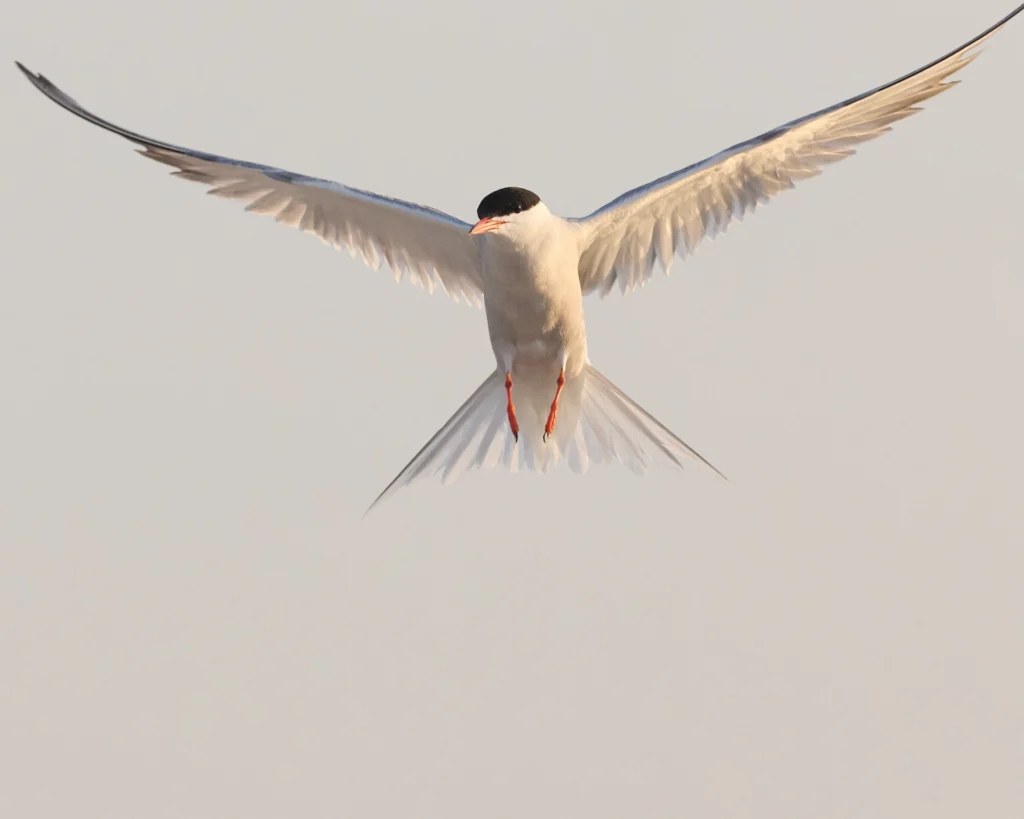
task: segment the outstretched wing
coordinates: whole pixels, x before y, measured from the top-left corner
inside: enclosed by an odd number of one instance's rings
[[[956,84],[947,79],[974,59],[979,46],[1024,9],[1023,4],[982,34],[940,59],[888,84],[779,127],[623,195],[578,222],[583,232],[585,249],[578,268],[583,292],[598,290],[605,296],[617,282],[624,294],[643,284],[651,277],[656,260],[667,273],[675,256],[687,257],[705,237],[724,231],[730,223],[800,180],[818,175],[824,166],[854,154],[854,146],[889,131],[892,124],[920,110],[919,104]]]
[[[453,299],[480,303],[481,295],[478,253],[469,234],[470,225],[440,211],[277,168],[228,158],[164,143],[116,126],[90,113],[40,74],[33,73],[17,62],[19,68],[40,92],[73,114],[142,146],[140,154],[177,169],[173,175],[209,185],[211,194],[247,202],[246,211],[272,215],[276,221],[317,235],[325,242],[359,257],[376,270],[385,261],[399,279],[404,275],[431,291],[439,284]]]

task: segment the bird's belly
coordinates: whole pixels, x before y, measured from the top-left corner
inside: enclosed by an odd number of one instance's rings
[[[511,366],[514,374],[533,374],[545,378],[556,378],[564,362],[567,378],[578,373],[586,362],[586,337],[576,249],[572,242],[552,241],[537,243],[527,251],[502,242],[490,242],[484,246],[482,273],[485,308],[492,344],[499,367]]]
[[[564,364],[567,378],[576,376],[586,362],[586,337],[581,294],[545,292],[541,290],[526,291],[520,286],[509,291],[485,292],[485,307],[492,344],[499,366],[511,366],[514,376],[554,380]]]
[[[567,324],[570,311],[564,301],[542,291],[531,289],[527,291],[520,287],[505,289],[489,288],[489,292],[485,292],[485,307],[489,325],[504,337],[525,347],[544,340],[557,337],[563,325]]]

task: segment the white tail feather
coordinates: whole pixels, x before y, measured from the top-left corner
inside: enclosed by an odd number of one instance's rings
[[[699,461],[720,475],[719,471],[589,364],[576,377],[567,379],[561,395],[555,432],[545,443],[543,431],[555,386],[549,378],[542,381],[520,378],[514,381],[513,394],[519,428],[518,444],[512,435],[507,421],[504,373],[493,372],[401,471],[371,505],[371,509],[400,488],[430,475],[439,475],[446,484],[470,470],[504,465],[513,471],[520,469],[544,471],[564,459],[575,472],[584,472],[591,464],[621,461],[639,475],[656,463],[682,469],[686,461]]]

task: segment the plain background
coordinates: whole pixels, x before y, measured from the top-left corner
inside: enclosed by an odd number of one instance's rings
[[[169,177],[125,143],[62,112],[31,88],[10,61],[41,71],[98,114],[157,138],[327,177],[471,216],[484,193],[509,183],[537,190],[556,213],[582,215],[622,192],[747,137],[903,74],[960,44],[1008,12],[1013,0],[865,0],[854,7],[812,0],[718,4],[675,2],[230,3],[7,2],[0,32],[2,120],[0,134],[0,815],[14,818],[403,817],[1018,817],[1024,815],[1024,477],[1024,271],[1021,264],[1024,19],[1014,21],[928,110],[760,211],[637,294],[588,301],[591,356],[598,367],[730,476],[730,485],[701,470],[636,478],[622,467],[542,476],[489,472],[408,489],[360,523],[366,505],[493,366],[482,313],[371,271],[317,241]]]

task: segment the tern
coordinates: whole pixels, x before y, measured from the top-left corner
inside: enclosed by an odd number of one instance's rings
[[[852,155],[858,144],[889,131],[892,125],[920,110],[919,104],[956,84],[948,79],[978,56],[978,47],[1024,9],[1023,4],[1000,21],[951,53],[894,81],[778,127],[626,193],[583,218],[563,218],[552,213],[537,194],[519,187],[505,187],[482,198],[473,225],[434,209],[269,166],[232,159],[151,139],[94,116],[43,76],[15,63],[38,90],[74,115],[134,142],[143,156],[172,167],[176,176],[209,186],[209,193],[246,202],[246,211],[273,216],[277,222],[309,232],[378,268],[385,261],[395,274],[433,290],[438,286],[455,299],[484,305],[496,367],[465,402],[389,484],[371,506],[420,477],[439,474],[448,481],[469,469],[494,466],[543,470],[564,459],[574,471],[585,471],[591,463],[621,461],[640,473],[656,462],[678,468],[695,461],[721,473],[590,364],[582,298],[594,291],[606,296],[616,286],[625,294],[648,282],[657,267],[668,273],[675,257],[686,258],[702,242],[797,182],[818,175],[825,166]]]

